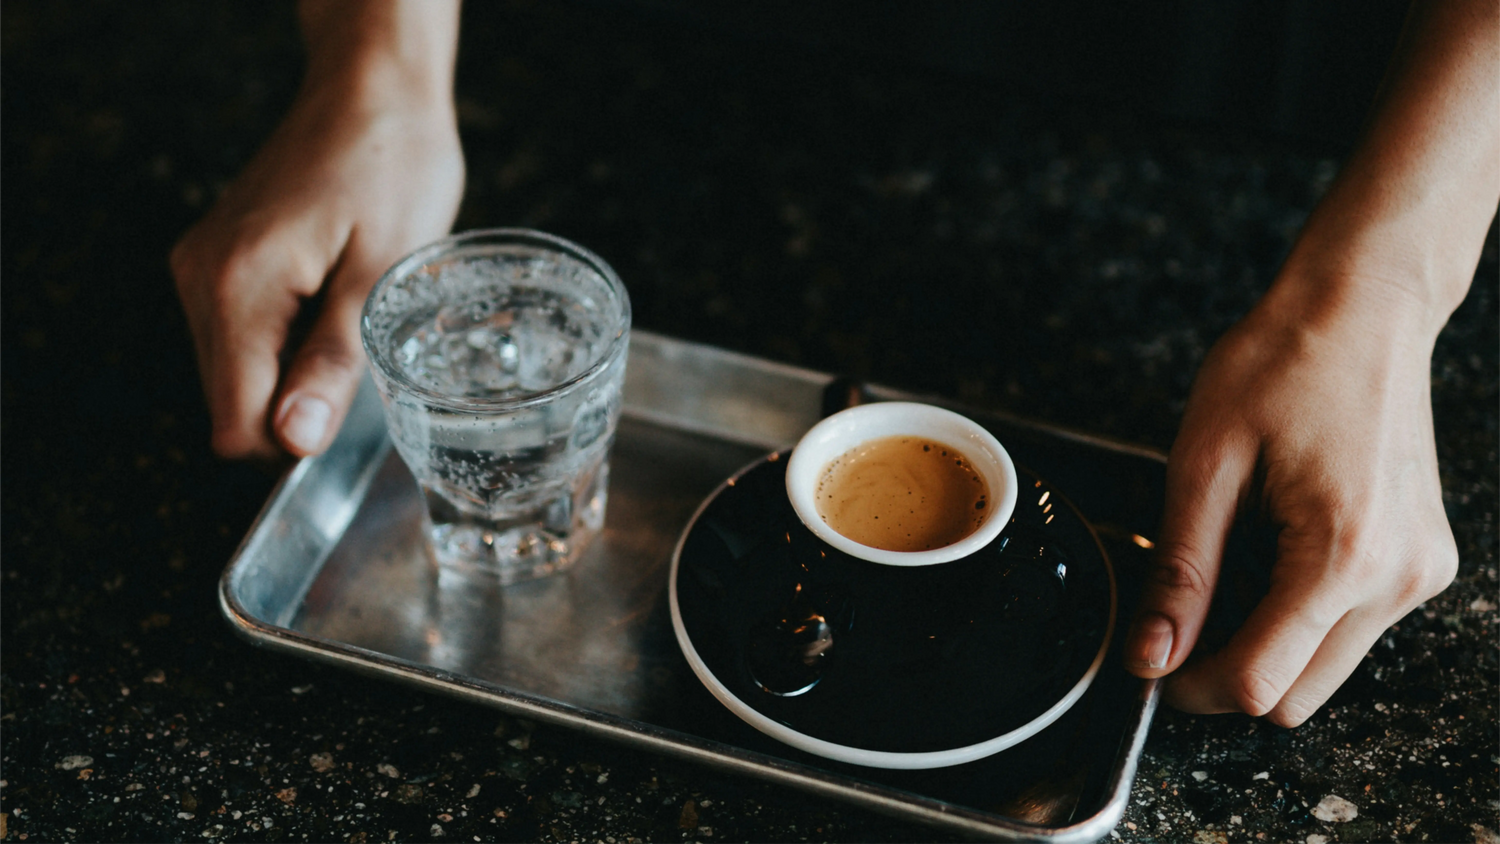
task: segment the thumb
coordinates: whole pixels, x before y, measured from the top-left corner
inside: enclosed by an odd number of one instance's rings
[[[354,260],[352,243],[334,276],[330,279],[326,297],[310,331],[298,349],[284,376],[272,424],[273,433],[284,449],[297,456],[308,456],[321,453],[330,445],[341,425],[358,387],[365,361],[360,335],[360,318],[366,295],[378,274],[370,261]]]
[[[1200,442],[1185,425],[1169,457],[1166,482],[1165,509],[1159,542],[1123,652],[1126,669],[1145,679],[1167,675],[1183,663],[1197,641],[1213,598],[1225,542],[1234,520],[1242,490],[1254,467],[1254,447],[1238,447],[1222,439],[1212,444]]]

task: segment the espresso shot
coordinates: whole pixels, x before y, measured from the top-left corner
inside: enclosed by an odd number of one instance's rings
[[[926,551],[951,545],[974,533],[988,519],[990,490],[985,480],[965,455],[952,447],[923,437],[898,435],[866,441],[829,462],[821,474],[816,488],[816,508],[821,519],[833,530],[858,543],[883,550],[901,552]]]

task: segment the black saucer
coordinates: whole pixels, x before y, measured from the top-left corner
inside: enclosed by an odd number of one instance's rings
[[[944,755],[982,746],[990,754],[1041,729],[1080,696],[1101,662],[1113,624],[1114,582],[1109,560],[1084,519],[1043,480],[1019,468],[1020,491],[1015,512],[1000,537],[975,555],[953,562],[907,569],[852,558],[828,546],[803,527],[786,498],[784,451],[749,466],[710,496],[685,531],[674,556],[671,594],[674,625],[688,660],[713,694],[754,727],[808,751],[848,761],[891,767],[928,767],[970,760]]]

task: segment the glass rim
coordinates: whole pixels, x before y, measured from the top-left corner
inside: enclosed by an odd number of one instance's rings
[[[361,310],[360,325],[361,345],[370,364],[384,378],[431,405],[458,411],[489,411],[517,409],[546,402],[592,379],[611,364],[628,340],[632,316],[631,302],[625,287],[613,268],[597,254],[578,244],[558,236],[527,228],[503,227],[471,230],[451,234],[417,248],[403,257],[383,273],[372,288]],[[444,394],[419,385],[395,367],[372,346],[370,327],[372,306],[379,296],[397,280],[443,255],[468,245],[489,245],[537,245],[581,262],[600,276],[608,287],[619,296],[621,325],[597,359],[577,375],[542,391],[512,398],[467,397]]]

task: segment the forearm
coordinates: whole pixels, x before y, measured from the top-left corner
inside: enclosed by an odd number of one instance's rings
[[[1420,0],[1414,6],[1375,111],[1363,137],[1329,191],[1310,218],[1269,299],[1298,308],[1316,318],[1352,304],[1371,302],[1405,311],[1404,316],[1433,338],[1466,294],[1500,196],[1500,7],[1491,0]]]
[[[308,54],[307,86],[333,85],[358,98],[396,94],[450,101],[459,27],[459,0],[302,0],[297,11]]]

